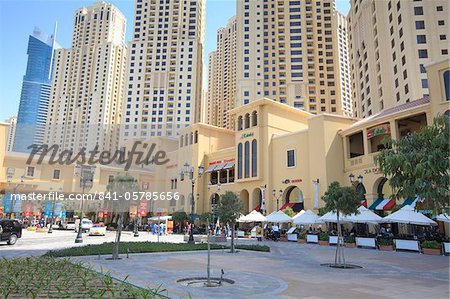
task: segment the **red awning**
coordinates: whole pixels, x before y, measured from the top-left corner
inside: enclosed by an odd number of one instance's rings
[[[365,206],[363,207],[367,208],[367,200],[365,200],[361,202],[360,203],[358,206],[358,208],[362,206]]]
[[[257,205],[254,209],[255,210],[258,212],[260,211],[261,205]]]
[[[287,208],[288,207],[292,208],[295,204],[296,203],[286,203],[279,209],[282,210],[283,210]]]

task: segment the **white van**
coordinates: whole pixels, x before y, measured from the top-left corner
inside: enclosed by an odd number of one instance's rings
[[[84,218],[83,218],[81,223],[82,231],[83,232],[88,232],[93,225],[93,222],[91,220]],[[78,232],[80,219],[76,219],[75,224],[75,232]]]

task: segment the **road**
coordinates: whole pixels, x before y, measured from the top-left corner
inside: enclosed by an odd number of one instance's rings
[[[107,231],[106,236],[89,236],[87,233],[83,235],[83,243],[75,244],[76,233],[73,231],[67,231],[53,230],[52,234],[23,230],[22,238],[19,239],[15,245],[8,245],[4,242],[0,243],[0,258],[4,257],[9,258],[17,257],[38,256],[43,254],[50,250],[81,246],[89,244],[100,244],[106,242],[113,242],[115,238],[115,231]],[[128,241],[141,242],[150,241],[154,242],[158,241],[158,237],[147,232],[139,232],[139,237],[134,237],[133,232],[127,231],[122,232],[121,241]],[[164,242],[179,243],[183,241],[183,236],[179,235],[175,235],[171,236],[160,236],[159,241]]]

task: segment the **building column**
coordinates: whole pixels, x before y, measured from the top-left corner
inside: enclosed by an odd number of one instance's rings
[[[391,133],[391,138],[394,140],[398,140],[400,136],[399,135],[398,127],[397,124],[396,120],[392,120],[389,122]]]
[[[369,142],[367,136],[367,128],[364,128],[363,131],[363,141],[364,153],[365,157],[368,153],[369,155],[369,148],[368,150],[369,146],[368,144]]]

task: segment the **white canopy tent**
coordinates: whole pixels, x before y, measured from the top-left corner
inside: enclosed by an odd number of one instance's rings
[[[447,222],[445,223],[450,223],[450,216],[448,214],[444,213],[445,214],[441,214],[437,216],[436,215],[436,220],[438,221]]]
[[[384,223],[400,223],[418,225],[437,225],[436,222],[430,219],[424,215],[415,211],[413,207],[409,205],[406,205],[399,210],[383,218],[381,222]]]
[[[298,215],[294,216],[293,220],[294,224],[299,225],[310,225],[322,223],[323,222],[319,220],[319,216],[314,213],[314,212],[310,210],[305,211],[301,210],[304,212],[300,215]]]
[[[280,223],[288,223],[292,221],[292,218],[284,213],[284,212],[280,210],[275,212],[274,212],[267,216],[267,222]]]
[[[293,220],[305,213],[306,211],[302,209],[302,210],[292,217]]]
[[[260,213],[255,210],[253,210],[253,211],[243,217],[239,218],[238,221],[241,222],[267,222],[267,218]]]
[[[376,224],[380,222],[383,218],[376,214],[370,210],[363,206],[358,207],[359,214],[352,214],[348,216],[346,216],[346,220],[353,223],[371,223]]]
[[[320,221],[324,222],[328,222],[337,223],[337,217],[336,213],[330,211],[330,212],[327,213],[319,218]],[[349,222],[347,218],[349,216],[345,216],[341,214],[340,213],[339,219],[340,223],[344,223]]]
[[[172,220],[172,216],[163,216],[157,217],[159,216],[155,216],[150,218],[147,220],[152,221],[161,221]]]

